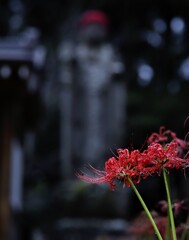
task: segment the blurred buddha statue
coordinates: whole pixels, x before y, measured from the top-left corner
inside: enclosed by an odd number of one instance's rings
[[[109,20],[105,13],[97,10],[86,11],[81,17],[77,29],[77,36],[75,40],[65,42],[60,49],[59,54],[61,63],[60,80],[62,84],[61,104],[62,120],[62,156],[63,162],[69,165],[71,161],[74,166],[80,166],[84,163],[88,163],[93,164],[105,159],[110,152],[110,148],[113,149],[119,146],[124,134],[126,115],[126,88],[124,76],[125,67],[120,57],[115,48],[108,38]]]

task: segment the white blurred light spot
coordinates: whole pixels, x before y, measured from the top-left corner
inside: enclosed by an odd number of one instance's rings
[[[18,14],[16,15],[14,15],[10,18],[9,23],[12,30],[17,30],[22,26],[23,22],[22,16]]]
[[[155,32],[150,31],[146,33],[145,36],[146,40],[151,46],[155,47],[159,47],[162,43],[162,38],[159,34]]]
[[[120,74],[118,73],[123,73],[124,72],[124,68],[125,68],[123,63],[121,62],[116,62],[112,64],[112,69],[113,73]]]
[[[11,0],[13,1],[9,1],[9,4],[8,2],[10,10],[13,12],[21,12],[25,9],[23,9],[22,1],[16,0]]]
[[[156,18],[153,23],[154,30],[160,33],[164,33],[167,29],[166,23],[163,19],[159,18]]]
[[[170,25],[171,29],[173,33],[178,34],[184,33],[183,32],[185,28],[185,24],[184,20],[180,17],[175,17],[171,20]]]
[[[150,65],[146,64],[141,64],[138,68],[137,70],[138,74],[138,81],[141,86],[146,86],[151,82],[153,77],[154,77],[154,71],[152,67]]]
[[[27,79],[28,78],[30,74],[30,71],[28,67],[29,66],[23,65],[19,68],[18,73],[19,77],[23,79]]]
[[[183,79],[188,80],[189,80],[189,57],[185,59],[181,64],[181,65],[179,69],[179,74]]]
[[[40,46],[34,51],[34,62],[36,67],[41,68],[42,68],[42,67],[44,64],[45,59],[46,55],[46,51],[44,47]]]
[[[7,65],[3,65],[0,69],[0,73],[1,77],[6,79],[10,77],[11,73],[11,68]]]

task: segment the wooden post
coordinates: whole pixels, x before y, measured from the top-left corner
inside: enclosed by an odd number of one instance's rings
[[[9,194],[9,175],[10,163],[9,159],[10,153],[10,145],[12,134],[12,129],[10,117],[9,117],[5,114],[2,118],[2,123],[0,127],[0,179],[0,239],[3,240],[8,240],[9,230],[10,213]]]

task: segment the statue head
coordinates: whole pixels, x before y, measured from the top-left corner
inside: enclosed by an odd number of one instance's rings
[[[100,44],[105,41],[106,41],[107,37],[109,21],[107,16],[106,15],[106,14],[101,11],[97,10],[92,10],[85,12],[81,17],[79,23],[79,27],[78,40],[82,42],[85,42],[89,44]]]

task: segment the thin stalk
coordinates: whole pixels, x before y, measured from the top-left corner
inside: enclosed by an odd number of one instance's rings
[[[169,214],[167,215],[169,215],[171,227],[173,240],[177,240],[176,231],[174,219],[172,208],[170,193],[169,186],[168,187],[168,182],[166,170],[167,169],[163,168],[163,174],[166,191],[168,204],[168,210]]]
[[[187,230],[185,228],[181,236],[181,240],[187,240]]]
[[[181,236],[181,240],[188,240],[189,238],[189,230],[185,228],[183,231],[182,235]],[[187,217],[186,224],[188,224],[189,222],[189,214]]]
[[[166,212],[168,212],[167,215],[167,221],[166,232],[166,236],[165,240],[171,240],[171,227],[170,220],[169,211]],[[168,177],[167,175],[167,178],[169,181]]]
[[[131,179],[128,176],[128,180],[131,186],[139,200],[145,211],[153,227],[158,239],[160,240],[164,240],[163,239],[160,233],[154,220],[151,214],[146,205],[137,189]]]
[[[170,224],[170,220],[169,211],[168,214],[167,220],[166,233],[166,240],[170,240],[171,239],[170,228],[171,230],[170,226],[171,228]]]

